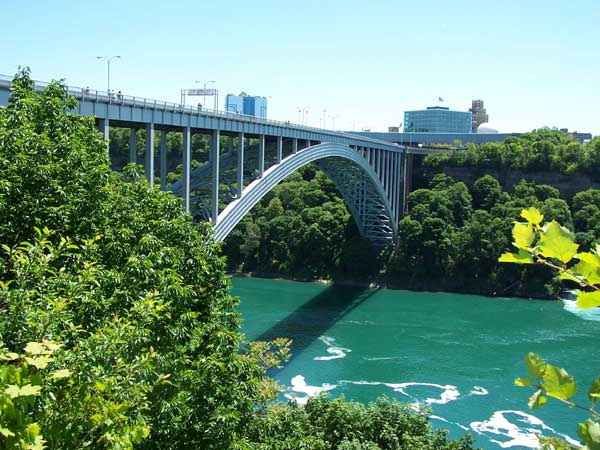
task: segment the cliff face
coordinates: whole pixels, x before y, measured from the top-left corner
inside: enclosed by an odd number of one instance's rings
[[[470,189],[478,178],[488,174],[498,179],[504,191],[513,192],[513,186],[523,179],[529,181],[533,181],[538,184],[546,184],[559,189],[561,197],[568,201],[577,193],[591,188],[600,189],[600,183],[592,180],[587,174],[579,174],[569,175],[546,171],[532,172],[528,172],[513,170],[501,170],[481,168],[465,167],[445,167],[441,169],[444,173],[458,181],[463,181]],[[413,189],[426,186],[433,176],[441,171],[439,169],[423,168],[419,168],[415,179],[420,181]]]

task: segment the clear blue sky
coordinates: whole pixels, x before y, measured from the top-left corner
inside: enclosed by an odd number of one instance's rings
[[[122,55],[112,64],[111,87],[124,93],[178,102],[181,87],[194,87],[194,80],[215,80],[221,94],[245,92],[272,97],[269,104],[270,118],[297,121],[297,106],[310,107],[309,121],[317,127],[325,109],[336,118],[336,128],[380,130],[401,123],[403,111],[436,104],[439,96],[445,99],[444,105],[465,111],[473,98],[483,98],[492,122],[502,131],[523,131],[546,125],[600,134],[600,57],[600,0],[508,0],[493,2],[462,0],[414,0],[372,1],[305,0],[292,2],[267,0],[193,1],[41,1],[15,2],[0,0],[0,73],[13,75],[18,65],[29,65],[35,79],[65,78],[72,85],[106,89],[106,64],[95,59],[97,55]]]

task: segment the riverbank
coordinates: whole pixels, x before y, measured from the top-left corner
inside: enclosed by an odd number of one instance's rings
[[[281,274],[260,272],[251,272],[229,271],[228,275],[234,277],[293,281],[303,283],[312,283],[326,285],[336,285],[350,287],[373,289],[383,289],[395,291],[429,292],[463,294],[466,295],[477,295],[492,298],[503,298],[507,296],[531,300],[558,301],[560,298],[540,295],[530,295],[525,292],[516,291],[508,293],[506,291],[497,291],[470,289],[451,289],[453,287],[437,285],[434,282],[427,286],[424,285],[406,284],[407,285],[386,283],[384,279],[377,279],[373,281],[364,281],[341,277],[337,277],[333,279],[317,279],[292,277]]]

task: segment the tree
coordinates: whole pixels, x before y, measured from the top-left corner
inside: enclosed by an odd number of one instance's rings
[[[490,175],[486,175],[476,180],[473,186],[473,205],[474,209],[484,209],[488,211],[501,199],[502,189],[498,180]]]

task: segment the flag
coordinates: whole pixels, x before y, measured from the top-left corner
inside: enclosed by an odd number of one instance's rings
[[[442,102],[445,100],[441,97],[438,97],[439,101]]]

